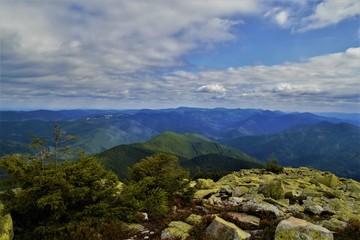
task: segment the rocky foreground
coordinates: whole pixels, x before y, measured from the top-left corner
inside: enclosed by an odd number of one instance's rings
[[[161,224],[144,219],[140,220],[140,224],[128,224],[133,233],[129,239],[207,239],[211,240],[272,239],[280,240],[299,239],[348,239],[360,239],[360,206],[360,183],[351,179],[339,178],[330,173],[302,167],[303,168],[284,168],[283,173],[277,174],[261,169],[242,170],[225,176],[216,182],[209,179],[199,179],[192,183],[196,190],[192,206],[183,206],[179,203]],[[0,239],[9,239],[13,238],[10,215],[0,216]],[[346,229],[348,235],[343,235]]]
[[[303,167],[301,168],[284,168],[284,173],[276,174],[260,169],[242,170],[225,176],[216,182],[208,179],[199,179],[193,183],[197,191],[193,202],[194,206],[185,209],[179,208],[174,210],[180,218],[175,221],[170,221],[163,230],[138,228],[143,231],[132,237],[138,239],[151,239],[155,238],[168,239],[212,239],[216,240],[249,239],[274,239],[278,240],[301,239],[343,239],[342,231],[347,228],[350,222],[360,223],[360,183],[351,179],[339,178],[330,173]],[[360,232],[355,230],[350,237],[346,236],[347,240],[360,238],[354,234]]]

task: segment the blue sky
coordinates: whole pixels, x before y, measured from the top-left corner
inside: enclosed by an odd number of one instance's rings
[[[258,108],[289,111],[360,112],[360,33],[359,26],[360,2],[356,0],[325,0],[321,1],[299,0],[282,1],[278,0],[191,0],[177,1],[173,0],[97,1],[45,1],[0,1],[0,12],[1,66],[0,73],[1,109],[66,109],[87,108],[96,109],[163,108],[183,106],[203,107]]]

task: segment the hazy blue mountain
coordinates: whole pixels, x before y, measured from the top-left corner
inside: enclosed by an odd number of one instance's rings
[[[281,132],[273,134],[257,136],[247,136],[220,141],[221,143],[241,150],[261,160],[265,160],[271,156],[276,157],[281,164],[293,166],[309,166],[324,170],[332,171],[340,176],[350,177],[360,180],[360,128],[351,124],[343,123],[336,124],[327,122],[321,122],[313,125],[298,125]]]
[[[72,120],[76,120],[84,118],[90,116],[105,114],[112,111],[106,110],[61,110],[57,111],[45,110],[37,110],[35,111],[0,111],[0,121],[17,121],[32,120],[55,121],[61,121],[65,120],[67,121]]]
[[[153,110],[149,109],[131,110],[74,110],[52,111],[45,110],[31,111],[0,111],[0,156],[6,153],[27,152],[27,146],[30,141],[30,132],[35,133],[46,140],[50,141],[53,134],[53,126],[56,122],[70,134],[80,136],[75,148],[82,148],[91,153],[96,153],[120,144],[124,144],[145,141],[165,131],[169,131],[181,134],[186,133],[197,133],[213,140],[226,139],[231,139],[244,136],[262,135],[276,133],[300,124],[314,124],[324,121],[336,123],[343,122],[358,122],[357,114],[347,114],[345,118],[337,119],[332,116],[328,117],[307,113],[286,113],[278,111],[272,111],[257,109],[230,109],[220,108],[210,109],[181,107],[174,109]]]
[[[238,150],[223,146],[223,145],[213,142],[206,138],[197,134],[183,134],[181,135],[170,132],[165,132],[146,142],[126,145],[120,145],[110,149],[98,155],[100,159],[106,166],[114,171],[122,178],[127,177],[127,168],[139,161],[147,156],[157,153],[165,153],[178,156],[183,166],[193,170],[198,169],[206,171],[216,170],[221,171],[227,170],[234,171],[242,168],[261,167],[262,163],[246,154]],[[207,165],[207,160],[209,161]]]

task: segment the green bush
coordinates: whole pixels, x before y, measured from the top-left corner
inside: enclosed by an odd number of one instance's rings
[[[0,162],[1,167],[7,172],[9,177],[5,181],[8,187],[17,191],[9,190],[1,194],[1,200],[5,205],[7,211],[11,213],[14,223],[15,235],[24,236],[25,239],[41,239],[47,236],[52,236],[63,235],[64,231],[71,231],[71,228],[81,222],[97,223],[105,219],[117,218],[119,213],[116,205],[120,203],[117,186],[118,182],[116,175],[104,169],[103,166],[92,157],[84,157],[71,161],[67,161],[57,165],[53,164],[42,165],[38,160],[30,157],[12,155],[2,158]]]
[[[171,205],[179,199],[186,202],[190,202],[195,191],[189,187],[189,173],[178,164],[178,160],[176,156],[164,154],[155,154],[144,159],[129,169],[130,182],[128,186],[124,191],[128,194],[132,194],[135,199],[140,203],[140,210],[148,213],[150,217],[158,219],[166,213]]]
[[[275,158],[272,157],[268,159],[265,165],[265,169],[268,171],[278,174],[283,172],[283,168],[278,162]]]

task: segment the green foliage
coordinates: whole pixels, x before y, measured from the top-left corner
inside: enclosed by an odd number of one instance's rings
[[[238,150],[226,147],[211,141],[208,139],[199,135],[193,134],[184,134],[182,135],[169,132],[165,132],[146,142],[126,145],[121,145],[108,150],[100,154],[99,157],[103,160],[105,165],[112,170],[117,173],[120,178],[124,178],[128,177],[127,171],[127,167],[139,162],[147,156],[153,155],[159,152],[177,156],[180,160],[180,165],[189,170],[194,174],[194,171],[199,167],[203,171],[211,172],[216,171],[237,171],[244,168],[258,168],[264,166],[261,162],[253,158]]]
[[[274,173],[278,174],[283,172],[283,167],[279,165],[277,160],[275,158],[271,157],[267,160],[265,167],[266,170]]]
[[[69,147],[62,145],[68,141],[73,141],[75,137],[67,135],[55,124],[54,145],[52,149],[45,146],[45,142],[35,135],[31,144],[37,152],[36,156],[26,155],[8,155],[0,159],[0,168],[6,172],[6,177],[1,183],[6,190],[1,193],[0,197],[5,206],[5,211],[10,212],[13,218],[15,234],[18,239],[70,239],[70,234],[80,225],[95,230],[101,223],[118,219],[129,219],[139,207],[134,199],[126,195],[122,196],[118,187],[119,182],[115,174],[105,169],[95,158],[80,154],[76,159],[58,162],[58,156],[68,151]]]
[[[28,240],[35,236],[40,240],[42,236],[57,235],[65,231],[69,231],[80,222],[96,223],[102,219],[110,219],[116,217],[119,210],[114,203],[121,203],[117,193],[117,188],[118,181],[116,175],[104,169],[103,166],[92,157],[82,157],[71,162],[67,161],[55,167],[54,164],[43,165],[36,159],[13,155],[2,158],[0,164],[3,169],[7,171],[9,177],[6,181],[9,187],[16,190],[9,190],[2,194],[1,198],[6,207],[13,217],[15,230],[18,236],[26,236]]]
[[[182,168],[178,163],[177,157],[171,155],[161,154],[155,154],[155,155],[147,157],[129,169],[130,183],[123,191],[132,194],[139,203],[141,211],[147,212],[152,218],[157,219],[164,215],[169,209],[170,205],[176,201],[176,199],[181,199],[190,202],[194,193],[192,188],[189,187],[189,173]]]

